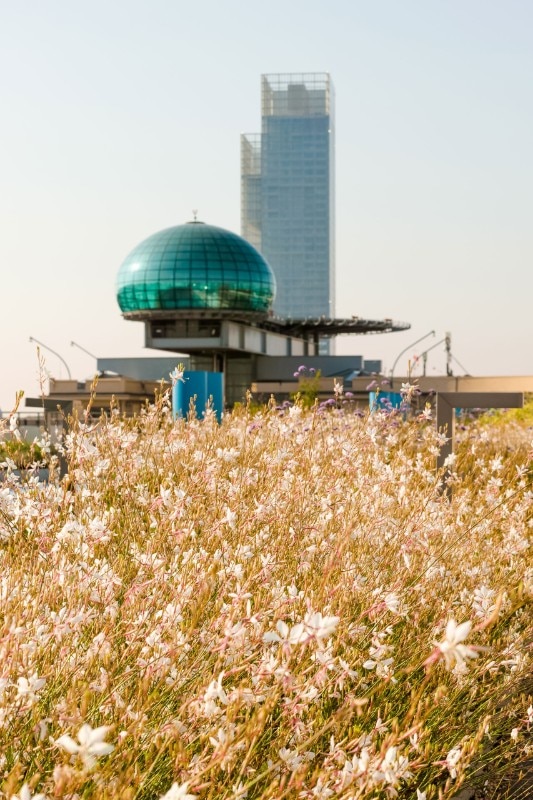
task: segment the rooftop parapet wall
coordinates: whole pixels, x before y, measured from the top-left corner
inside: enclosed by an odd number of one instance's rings
[[[432,376],[410,377],[394,376],[392,390],[399,391],[403,383],[416,383],[422,392],[496,392],[533,392],[533,374],[524,376]],[[378,376],[373,378],[365,377],[360,377],[352,379],[352,391],[357,392],[365,391],[371,380],[375,380],[379,386],[382,381],[391,379],[387,376]],[[390,384],[382,387],[385,392],[392,389]]]
[[[163,357],[159,358],[155,357],[125,358],[98,358],[97,363],[98,370],[102,372],[111,372],[137,380],[144,381],[159,381],[163,379],[168,381],[170,373],[174,370],[179,363],[183,363],[186,369],[188,366],[188,358],[177,354],[173,357]]]
[[[96,397],[109,396],[113,394],[124,394],[148,396],[153,394],[160,383],[151,381],[139,381],[132,378],[120,376],[102,377],[98,379],[95,393]],[[92,378],[81,382],[74,380],[62,380],[50,378],[49,398],[57,398],[74,399],[78,397],[86,397],[91,391],[93,384]]]
[[[267,357],[259,357],[257,361],[256,376],[258,381],[274,381],[279,380],[290,381],[294,379],[294,374],[301,366],[305,366],[307,372],[311,369],[321,372],[321,376],[343,375],[349,372],[360,371],[363,367],[363,359],[362,355],[336,356],[308,356],[290,356],[273,360]],[[367,384],[369,379],[367,376]]]

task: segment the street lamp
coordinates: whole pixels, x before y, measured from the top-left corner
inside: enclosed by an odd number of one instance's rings
[[[400,358],[411,348],[431,335],[435,336],[435,331],[433,330],[413,342],[401,351],[394,362],[392,368],[390,372],[390,384],[391,390],[393,387],[393,382],[394,370]]]
[[[81,350],[91,357],[97,360],[97,357],[89,351],[77,343],[73,341],[71,341],[69,345],[74,346]]]
[[[67,363],[61,355],[54,350],[35,338],[31,336],[29,338],[29,342],[38,344],[41,347],[47,350],[53,354],[58,357],[65,367],[70,381],[72,378],[71,373]]]
[[[445,337],[418,355],[417,359],[423,358],[424,370],[423,375],[426,376],[426,358],[428,353],[440,345],[448,342],[448,337]]]

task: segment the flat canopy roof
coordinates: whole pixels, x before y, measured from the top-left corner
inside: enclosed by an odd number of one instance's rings
[[[372,333],[380,333],[404,331],[410,328],[410,323],[395,321],[389,318],[381,320],[371,320],[353,316],[349,318],[330,318],[322,316],[318,318],[309,318],[302,320],[280,320],[280,326],[283,331],[289,332],[293,335],[304,335],[310,333],[326,336],[334,336],[344,333],[355,333],[359,334]]]
[[[227,320],[251,324],[257,328],[307,339],[319,336],[332,337],[341,334],[364,334],[398,332],[407,330],[411,327],[410,323],[387,318],[379,320],[362,318],[354,315],[348,318],[333,318],[322,316],[314,318],[294,319],[266,315],[258,317],[256,313],[251,314],[241,310],[227,309],[206,309],[141,310],[122,313],[124,318],[132,320],[155,321],[186,319]]]

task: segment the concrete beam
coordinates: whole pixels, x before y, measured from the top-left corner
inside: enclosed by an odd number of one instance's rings
[[[524,395],[520,392],[438,392],[436,398],[436,406],[437,428],[442,431],[448,438],[447,442],[442,446],[437,461],[437,468],[442,467],[446,459],[454,450],[455,422],[455,409],[460,408],[466,409],[479,408],[522,408],[524,404]]]

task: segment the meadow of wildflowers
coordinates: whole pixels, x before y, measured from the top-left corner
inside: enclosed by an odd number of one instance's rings
[[[0,797],[24,800],[47,798],[201,799],[288,798],[452,798],[465,780],[484,798],[502,797],[505,777],[531,758],[533,613],[531,430],[521,424],[471,425],[464,432],[448,476],[436,472],[435,461],[442,439],[427,412],[410,420],[387,410],[360,417],[337,400],[326,409],[270,406],[255,413],[241,407],[218,424],[213,415],[174,423],[164,395],[134,421],[119,416],[72,425],[64,443],[69,472],[46,483],[16,478],[8,463],[0,489]]]

